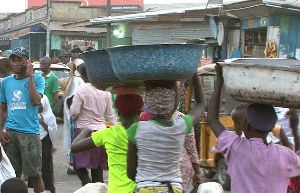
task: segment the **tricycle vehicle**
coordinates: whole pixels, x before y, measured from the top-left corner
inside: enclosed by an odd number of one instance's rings
[[[216,177],[218,183],[222,185],[223,189],[228,190],[230,189],[230,178],[227,172],[227,165],[225,161],[224,155],[219,152],[216,148],[216,143],[217,139],[211,129],[206,120],[206,116],[207,112],[205,112],[202,118],[201,124],[200,145],[200,149],[199,158],[200,156],[199,165],[203,170],[205,177],[210,178]],[[220,120],[228,130],[235,132],[233,121],[231,117],[231,112],[238,103],[228,94],[224,88],[223,88],[221,96],[220,107]],[[208,64],[198,68],[198,72],[204,88],[205,97],[208,105],[214,90],[215,79],[216,75],[215,70],[215,64]]]

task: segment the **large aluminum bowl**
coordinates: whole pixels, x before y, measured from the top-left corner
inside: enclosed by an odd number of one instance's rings
[[[197,71],[202,54],[203,46],[194,44],[157,44],[153,45],[146,45],[124,46],[109,48],[102,50],[93,51],[83,54],[83,60],[85,61],[88,77],[91,83],[99,87],[121,85],[130,85],[141,84],[146,80],[158,80],[163,79],[182,80],[191,78]]]
[[[93,51],[82,54],[82,58],[85,62],[87,74],[90,82],[94,85],[99,87],[104,86],[114,85],[117,84],[121,84],[120,80],[117,77],[114,72],[112,63],[107,50],[96,50],[98,51]]]
[[[219,62],[223,69],[224,84],[228,92],[235,100],[239,101],[255,103],[261,103],[270,104],[276,106],[299,108],[300,106],[300,61],[296,60],[282,59],[266,59],[257,58],[253,59],[247,58],[240,58],[236,59],[230,59],[223,62]]]

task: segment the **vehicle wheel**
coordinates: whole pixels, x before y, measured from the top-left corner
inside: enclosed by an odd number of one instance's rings
[[[230,190],[231,181],[230,177],[227,172],[228,167],[225,161],[225,159],[220,159],[217,164],[217,182],[221,184],[224,190]]]
[[[203,173],[205,177],[210,179],[214,177],[212,176],[214,176],[216,172],[215,172],[212,170],[207,168],[203,168]]]

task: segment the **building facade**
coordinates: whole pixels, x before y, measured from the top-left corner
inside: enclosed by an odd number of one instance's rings
[[[0,20],[0,50],[12,49],[16,47],[22,46],[29,50],[31,60],[35,61],[46,55],[46,49],[47,29],[49,29],[50,37],[50,57],[62,57],[62,59],[67,58],[70,52],[74,46],[92,46],[98,50],[99,39],[106,36],[106,27],[94,27],[88,26],[90,18],[95,18],[107,16],[107,7],[87,6],[82,6],[80,2],[51,1],[50,13],[50,20],[48,23],[47,5],[28,8],[25,12],[12,14]],[[111,15],[120,15],[125,13],[119,12],[115,13]]]

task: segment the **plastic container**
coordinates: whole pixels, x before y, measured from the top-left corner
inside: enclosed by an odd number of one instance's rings
[[[300,61],[296,60],[280,59],[245,58],[238,58],[236,59],[229,59],[219,63],[223,67],[224,85],[228,92],[235,100],[239,101],[255,103],[263,103],[270,104],[277,106],[299,108],[300,106]]]
[[[155,80],[166,79],[179,80],[191,78],[197,71],[202,54],[203,45],[189,44],[155,44],[153,45],[144,45],[124,46],[109,48],[102,50],[93,51],[83,54],[83,59],[86,63],[88,76],[93,85],[100,86],[131,85],[143,84],[143,80]]]

